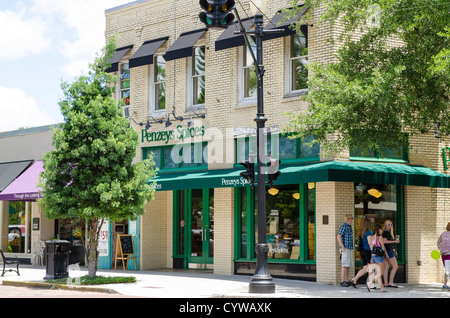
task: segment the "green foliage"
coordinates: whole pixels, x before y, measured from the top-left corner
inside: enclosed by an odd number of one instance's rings
[[[80,285],[97,285],[108,284],[127,283],[131,283],[136,282],[136,277],[132,276],[109,276],[97,275],[91,278],[88,274],[80,277]],[[49,283],[66,285],[68,282],[73,284],[72,279],[64,278],[59,279],[52,279],[46,281]]]
[[[450,132],[449,88],[450,70],[449,64],[450,32],[450,4],[445,0],[430,0],[425,2],[416,0],[329,0],[307,0],[305,5],[310,6],[309,19],[314,9],[326,7],[320,17],[320,23],[329,23],[331,28],[338,27],[343,29],[342,36],[331,39],[332,44],[340,43],[336,64],[321,65],[315,64],[309,65],[309,89],[304,98],[309,104],[308,112],[297,114],[290,114],[290,122],[286,130],[296,132],[297,137],[316,135],[324,150],[334,152],[347,148],[377,149],[381,145],[391,148],[408,145],[406,132],[412,135],[428,129],[439,123],[442,132]],[[360,32],[359,37],[352,36],[356,32]],[[295,6],[298,1],[294,0],[290,3]]]
[[[78,77],[72,84],[65,83],[61,85],[65,97],[59,104],[64,120],[60,127],[53,130],[53,142],[54,150],[43,155],[44,171],[40,176],[39,183],[44,198],[38,201],[44,207],[46,215],[49,219],[78,217],[86,222],[88,229],[88,242],[84,244],[84,236],[81,237],[89,267],[89,276],[95,277],[98,261],[98,237],[101,230],[102,220],[118,221],[128,219],[134,220],[145,212],[145,204],[153,197],[154,187],[148,182],[155,177],[154,162],[150,159],[133,163],[139,141],[139,135],[133,128],[129,128],[129,122],[123,115],[122,107],[123,102],[112,98],[115,90],[116,77],[105,72],[115,51],[116,45],[113,37],[102,51],[102,55],[96,58],[87,75]]]
[[[78,216],[87,220],[108,218],[112,220],[135,219],[137,215],[144,214],[144,204],[153,196],[154,188],[148,184],[150,179],[154,178],[153,163],[149,160],[133,164],[139,140],[137,132],[133,128],[128,128],[129,122],[123,115],[122,108],[118,101],[113,97],[115,78],[104,71],[108,66],[108,61],[112,56],[115,49],[115,41],[111,40],[103,50],[103,55],[95,59],[87,76],[80,76],[71,84],[65,83],[61,84],[65,98],[59,103],[64,120],[60,127],[54,130],[53,141],[54,150],[45,154],[43,158],[45,170],[40,179],[40,184],[43,189],[43,198],[39,202],[45,207],[46,215],[51,219]]]

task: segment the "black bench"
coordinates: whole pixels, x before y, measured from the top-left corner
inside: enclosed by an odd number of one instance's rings
[[[2,275],[0,276],[4,276],[4,274],[8,271],[13,272],[11,271],[15,271],[20,277],[19,268],[19,264],[20,264],[19,260],[7,260],[4,255],[3,252],[4,251],[0,249],[0,252],[3,264],[3,268]],[[6,265],[16,265],[16,269],[6,269]]]

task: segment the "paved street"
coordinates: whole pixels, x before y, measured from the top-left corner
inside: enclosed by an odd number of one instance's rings
[[[22,287],[14,286],[0,285],[0,298],[129,298],[135,296],[122,295],[118,293],[93,292],[72,290],[50,289],[39,287]]]

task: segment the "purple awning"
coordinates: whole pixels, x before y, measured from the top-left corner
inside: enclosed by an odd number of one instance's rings
[[[34,201],[42,197],[38,192],[37,185],[38,178],[40,172],[44,170],[42,161],[37,161],[26,170],[16,179],[5,188],[0,194],[0,201]]]

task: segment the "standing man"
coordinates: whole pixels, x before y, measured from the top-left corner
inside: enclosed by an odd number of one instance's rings
[[[349,281],[349,269],[353,264],[353,235],[352,226],[353,216],[348,214],[345,217],[345,221],[339,230],[337,238],[340,248],[341,258],[342,264],[341,275],[341,279],[340,285],[344,287],[349,287],[347,286],[353,285]]]

